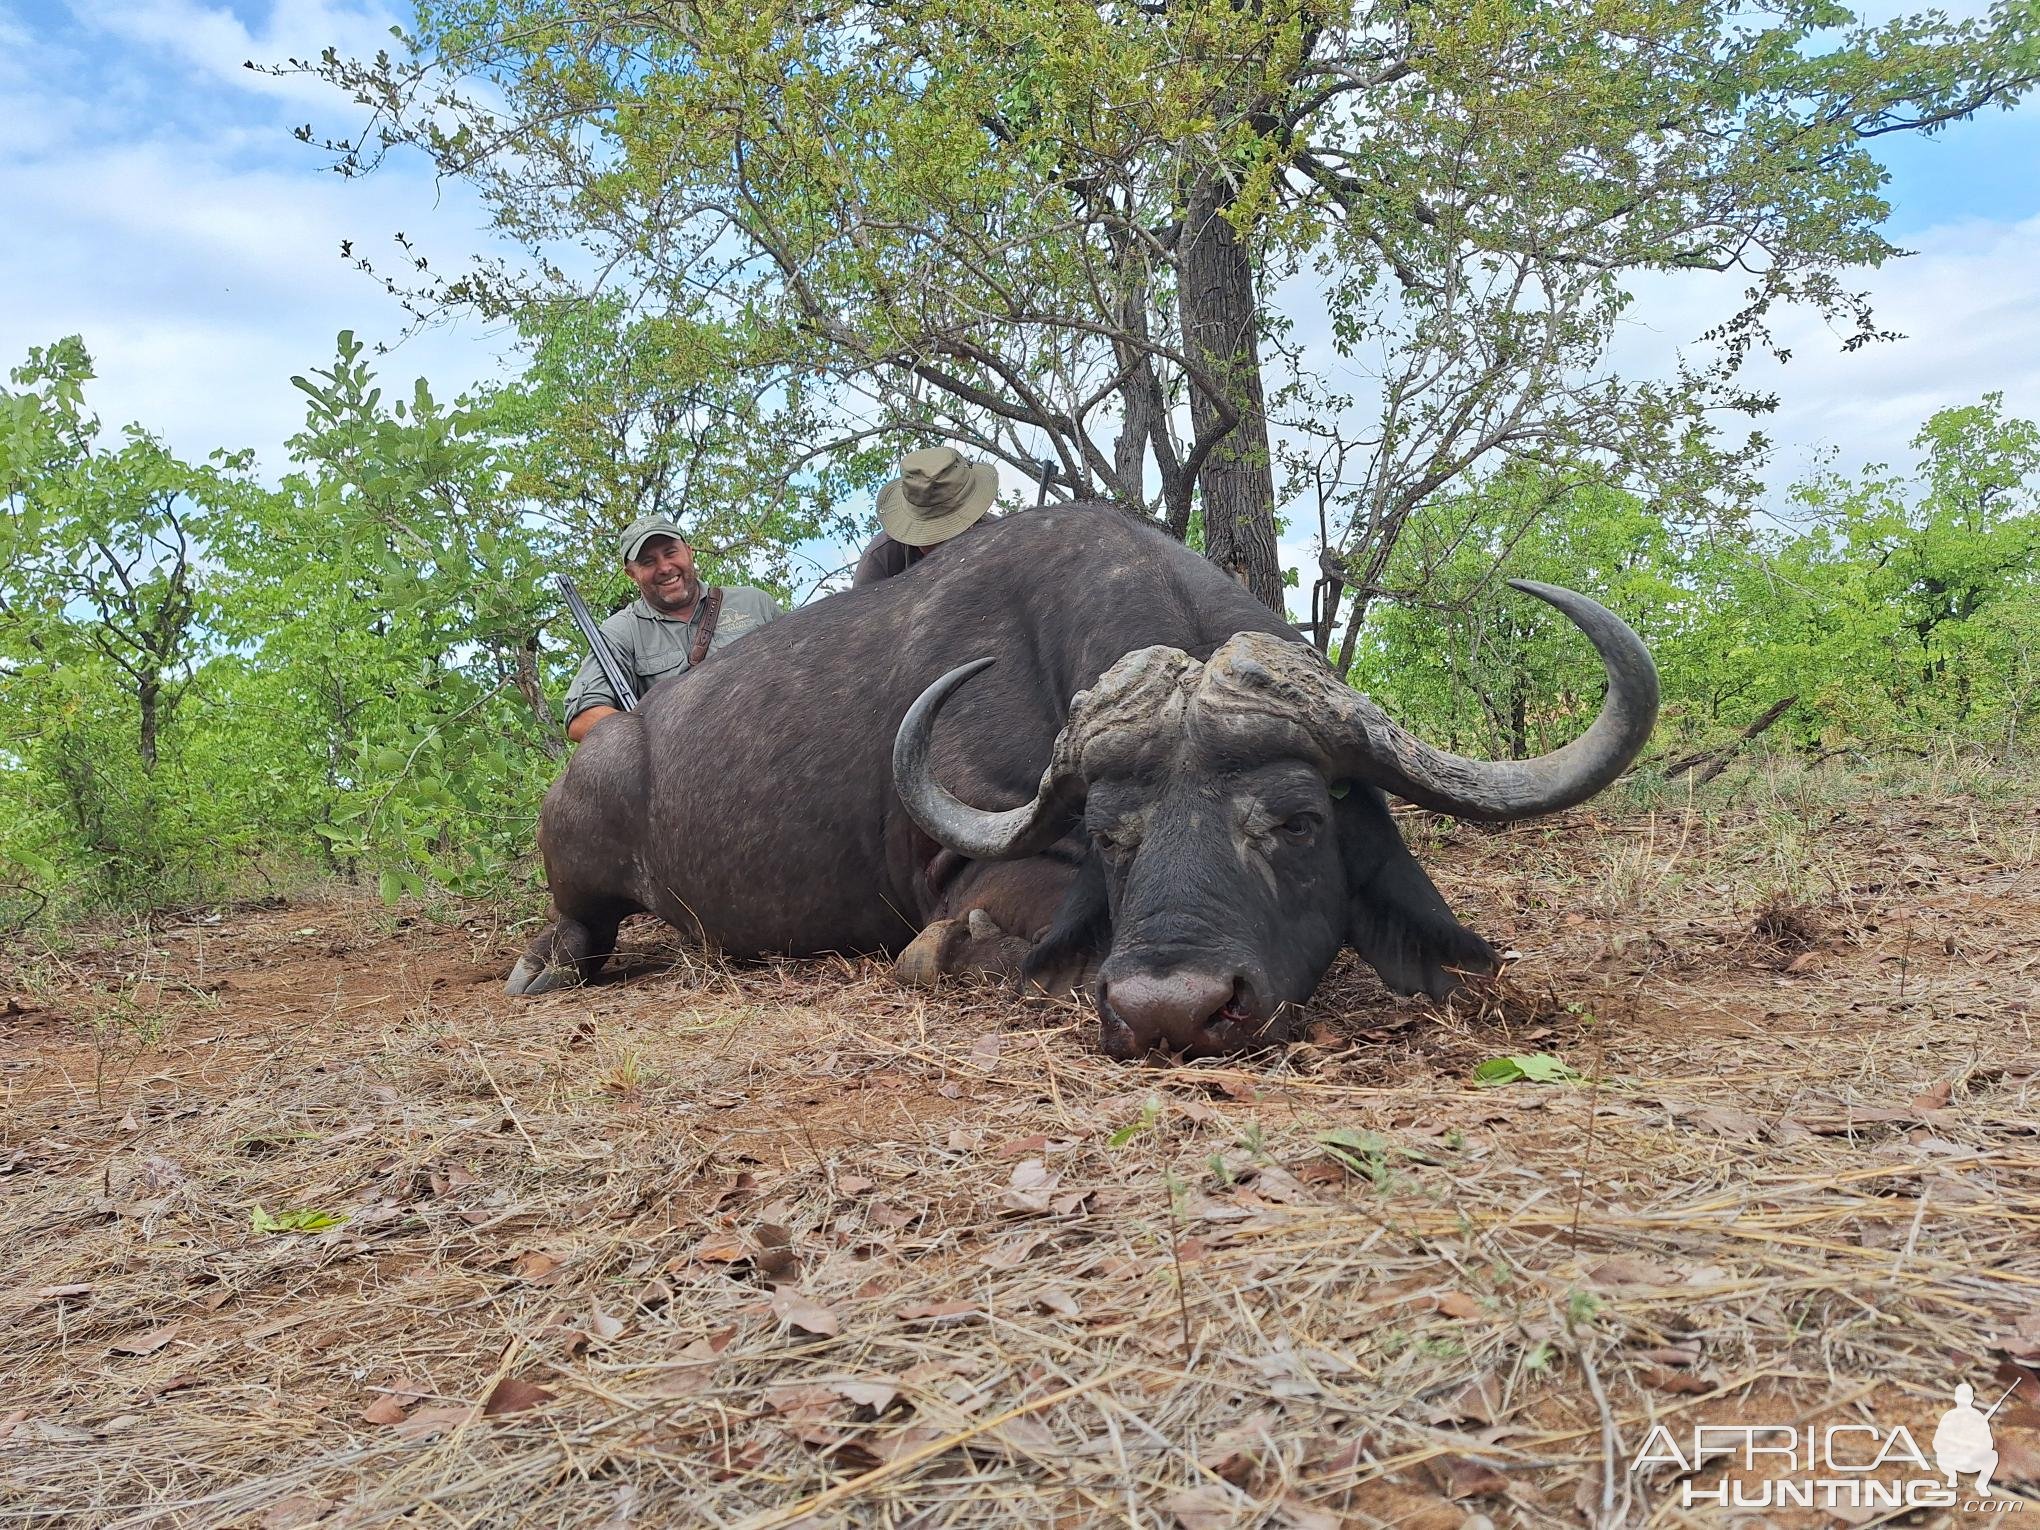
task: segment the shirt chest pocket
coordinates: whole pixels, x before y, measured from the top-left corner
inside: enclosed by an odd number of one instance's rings
[[[670,648],[653,655],[641,656],[637,664],[638,674],[648,687],[655,682],[675,673],[684,673],[688,666],[688,658],[684,649]]]

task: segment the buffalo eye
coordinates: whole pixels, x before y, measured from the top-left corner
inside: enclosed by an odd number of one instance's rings
[[[1130,855],[1134,847],[1132,838],[1107,830],[1094,828],[1089,831],[1094,843],[1107,859],[1116,861]]]
[[[1314,838],[1321,824],[1318,814],[1306,812],[1293,815],[1277,825],[1277,834],[1284,842],[1296,845],[1307,844]]]

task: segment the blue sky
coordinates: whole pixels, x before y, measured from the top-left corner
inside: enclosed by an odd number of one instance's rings
[[[414,163],[356,182],[343,181],[289,131],[300,122],[337,130],[356,121],[356,110],[314,80],[269,78],[241,68],[241,61],[315,55],[327,43],[364,53],[389,43],[388,27],[404,13],[393,6],[308,0],[223,5],[192,0],[100,0],[71,7],[48,0],[0,0],[0,206],[9,209],[0,248],[0,357],[15,365],[29,346],[72,332],[83,334],[100,376],[87,397],[108,425],[139,419],[187,454],[252,445],[272,473],[284,464],[282,444],[302,416],[289,376],[327,361],[342,327],[375,341],[399,338],[404,316],[376,283],[339,258],[343,237],[380,260],[393,253],[392,232],[402,229],[449,258],[488,246],[486,211],[459,186],[439,187]],[[473,324],[416,337],[383,362],[401,385],[422,374],[447,395],[496,372],[508,347],[505,333]]]
[[[311,79],[269,79],[240,68],[242,60],[314,55],[329,43],[356,54],[374,51],[408,10],[372,0],[114,0],[71,6],[52,0],[0,0],[0,362],[17,365],[29,345],[80,332],[98,362],[99,379],[88,396],[109,427],[137,419],[192,456],[220,447],[254,447],[272,475],[301,413],[287,377],[324,362],[343,326],[372,341],[396,339],[403,316],[377,285],[338,257],[342,238],[381,259],[401,228],[444,267],[489,244],[487,212],[461,186],[436,187],[417,161],[397,162],[365,181],[343,182],[289,132],[308,120],[325,132],[352,128],[352,108]],[[1762,426],[1779,443],[1772,478],[1781,483],[1831,449],[1845,465],[1896,457],[1927,412],[2002,388],[2015,411],[2040,412],[2040,113],[2031,106],[1958,125],[1938,140],[1886,139],[1895,240],[1919,254],[1863,276],[1882,322],[1911,338],[1846,356],[1815,320],[1797,317],[1783,327],[1795,360],[1751,379],[1781,392],[1783,408]],[[1729,310],[1738,287],[1671,278],[1647,284],[1617,356],[1630,370],[1651,371]],[[400,387],[421,373],[444,395],[500,372],[508,336],[471,323],[413,338],[380,364]]]

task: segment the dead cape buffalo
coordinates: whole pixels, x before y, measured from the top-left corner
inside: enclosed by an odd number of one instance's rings
[[[1601,713],[1583,736],[1541,759],[1489,764],[1448,755],[1412,737],[1339,680],[1296,631],[1196,553],[1108,506],[1074,505],[1013,515],[945,545],[905,574],[797,609],[591,733],[545,801],[539,835],[557,915],[510,974],[509,992],[534,994],[592,975],[612,952],[620,919],[643,909],[730,955],[888,952],[918,972],[983,966],[1051,982],[1087,981],[1108,1054],[1128,1058],[1158,1044],[1195,1056],[1282,1039],[1343,943],[1352,945],[1396,991],[1440,996],[1495,961],[1490,945],[1456,921],[1392,823],[1382,791],[1464,817],[1505,821],[1575,805],[1611,782],[1644,744],[1657,711],[1657,674],[1640,639],[1595,601],[1550,586],[1519,586],[1562,610],[1597,646],[1610,680]]]

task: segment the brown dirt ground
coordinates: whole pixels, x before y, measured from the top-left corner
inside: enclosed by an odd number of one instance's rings
[[[1706,808],[1591,814],[1495,833],[1408,819],[1416,848],[1468,921],[1521,953],[1502,987],[1448,1013],[1395,999],[1347,965],[1321,991],[1311,1044],[1227,1064],[1117,1066],[1097,1055],[1086,1016],[980,988],[907,992],[871,962],[709,964],[634,926],[617,973],[588,990],[519,1002],[499,990],[522,933],[485,913],[385,909],[341,894],[190,915],[21,947],[0,972],[0,1377],[0,1515],[24,1525],[1092,1525],[1256,1526],[1723,1523],[1678,1496],[1723,1474],[1626,1469],[1653,1422],[1906,1423],[1924,1446],[1956,1380],[1996,1397],[2002,1507],[1958,1522],[2040,1522],[2040,804],[2006,785],[1916,798],[1745,785]],[[1474,1087],[1470,1070],[1500,1053],[1558,1055],[1590,1082]],[[1811,1512],[1763,1524],[1872,1523],[1875,1514]],[[345,1219],[327,1230],[290,1230],[308,1212]]]

